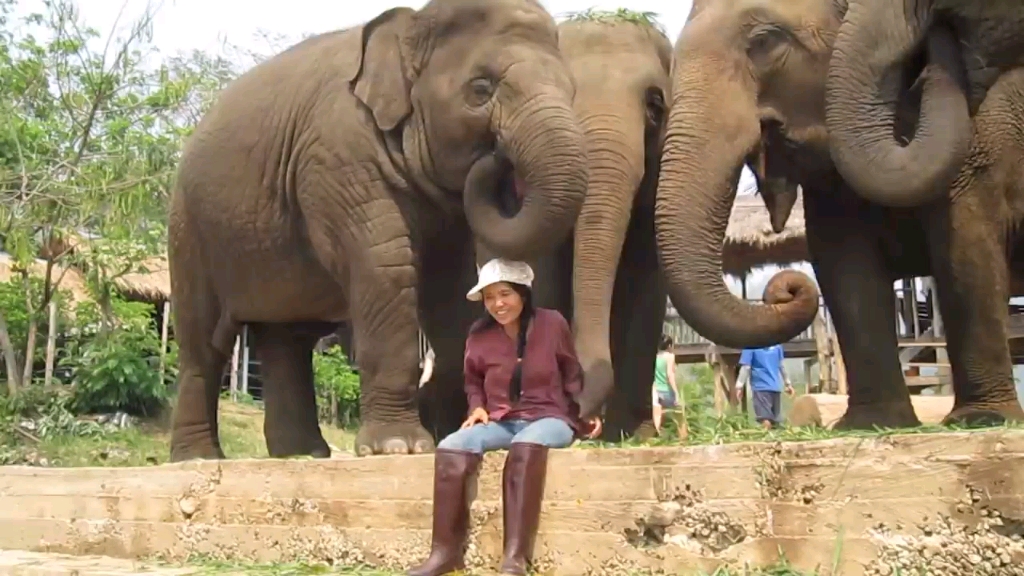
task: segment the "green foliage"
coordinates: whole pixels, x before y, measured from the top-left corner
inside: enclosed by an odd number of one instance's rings
[[[98,434],[102,429],[95,423],[78,419],[71,408],[73,401],[72,394],[66,389],[61,388],[45,389],[39,385],[27,387],[8,395],[0,395],[0,465],[16,464],[24,462],[22,447],[31,438],[35,440],[56,436],[92,437]],[[25,424],[30,424],[30,431],[23,428]]]
[[[0,282],[0,308],[7,323],[9,333],[18,361],[23,362],[26,349],[30,322],[25,286],[23,280],[17,276],[13,276],[4,282]],[[45,310],[37,313],[37,334],[33,355],[35,362],[41,362],[45,360],[46,339],[49,328],[49,316]],[[70,295],[66,290],[58,289],[52,297],[58,308],[57,334],[63,332],[67,327],[65,312],[70,301]],[[42,302],[45,287],[43,278],[29,276],[29,297],[34,302]]]
[[[614,23],[623,22],[649,26],[665,34],[664,26],[658,20],[658,14],[650,11],[636,11],[625,8],[610,11],[589,8],[585,10],[569,13],[566,19],[572,22],[581,22],[585,21]]]
[[[360,378],[349,365],[345,354],[340,346],[335,345],[323,352],[315,352],[313,360],[316,393],[320,420],[330,422],[332,418],[332,399],[336,399],[337,405],[336,421],[330,423],[346,428],[357,425],[359,416]]]
[[[100,413],[122,411],[139,416],[153,416],[166,406],[169,396],[168,381],[176,377],[174,366],[161,377],[158,369],[160,339],[152,320],[153,306],[146,303],[126,302],[115,298],[112,306],[117,324],[107,332],[103,326],[98,305],[85,302],[77,307],[77,332],[75,341],[71,343],[70,354],[62,360],[62,365],[70,367],[74,393],[72,408],[79,413]]]

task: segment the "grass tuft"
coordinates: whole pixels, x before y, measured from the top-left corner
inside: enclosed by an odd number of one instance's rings
[[[599,10],[592,7],[585,10],[567,13],[566,20],[572,22],[606,22],[610,23],[623,22],[649,26],[665,34],[664,26],[658,21],[658,14],[650,11],[638,11],[622,8],[615,10]]]

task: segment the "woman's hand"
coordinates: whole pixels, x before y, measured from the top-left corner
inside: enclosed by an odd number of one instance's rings
[[[473,410],[461,426],[462,429],[468,428],[478,423],[485,424],[489,423],[489,417],[487,411],[481,407]]]
[[[595,416],[590,419],[586,421],[590,426],[590,430],[587,435],[587,439],[593,439],[598,437],[601,433],[603,429],[601,418],[597,416]]]

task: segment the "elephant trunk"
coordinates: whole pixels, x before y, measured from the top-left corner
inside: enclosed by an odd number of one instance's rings
[[[760,142],[760,126],[752,80],[723,68],[721,55],[708,56],[684,48],[674,78],[673,96],[656,197],[655,222],[658,243],[671,301],[685,322],[701,335],[719,345],[735,348],[763,347],[791,340],[810,325],[818,310],[818,290],[812,280],[798,271],[784,271],[776,275],[765,289],[765,305],[753,305],[733,295],[725,285],[722,266],[722,247],[743,161]],[[726,101],[721,98],[722,93],[735,95]]]
[[[538,94],[520,96],[522,105],[505,107],[502,114],[495,114],[496,152],[477,161],[469,171],[464,196],[464,205],[469,225],[481,244],[497,256],[517,260],[526,260],[554,247],[565,239],[575,224],[584,200],[588,178],[582,131],[571,109],[570,95],[550,88]],[[510,202],[521,206],[515,215],[508,207]]]
[[[618,104],[584,105],[577,104],[586,138],[590,178],[587,195],[579,218],[574,241],[573,294],[573,316],[577,347],[586,385],[579,399],[581,414],[584,419],[598,412],[612,391],[614,382],[609,341],[611,306],[616,276],[630,220],[634,198],[643,177],[645,164],[644,109],[638,104],[636,113],[626,113],[622,108],[626,98],[618,97]],[[587,108],[601,108],[609,113],[588,113]]]
[[[964,66],[956,37],[946,29],[930,25],[930,9],[920,9],[927,13],[913,14],[910,2],[853,1],[837,34],[826,85],[826,121],[829,132],[832,157],[840,174],[865,199],[889,207],[911,207],[921,205],[944,195],[959,171],[969,151],[972,128],[967,98]],[[896,124],[898,103],[905,88],[902,74],[923,39],[927,39],[927,64],[919,81],[923,81],[919,117],[911,140],[905,146]]]

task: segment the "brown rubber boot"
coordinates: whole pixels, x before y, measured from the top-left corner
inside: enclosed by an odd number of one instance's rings
[[[547,467],[548,447],[539,444],[525,443],[513,443],[510,448],[503,471],[503,495],[504,551],[500,574],[526,575],[528,566],[532,563],[535,540],[539,524]]]
[[[433,518],[431,552],[426,561],[408,571],[407,576],[437,576],[464,569],[464,555],[469,529],[469,501],[471,486],[477,475],[482,456],[473,452],[458,450],[438,449],[435,454],[435,464],[433,506]]]

